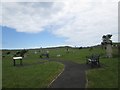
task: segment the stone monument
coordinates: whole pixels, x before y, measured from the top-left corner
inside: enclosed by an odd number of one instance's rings
[[[112,40],[110,40],[112,36],[111,34],[106,34],[108,35],[103,35],[102,40],[104,40],[100,43],[105,47],[106,51],[106,57],[111,58],[112,56]]]

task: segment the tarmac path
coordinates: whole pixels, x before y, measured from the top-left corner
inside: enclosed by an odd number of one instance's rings
[[[55,61],[63,63],[65,65],[65,69],[64,70],[61,74],[62,75],[58,76],[58,78],[48,87],[51,88],[85,88],[86,86],[86,81],[87,83],[85,71],[89,68],[84,64],[79,64],[69,61],[57,60],[53,60]]]

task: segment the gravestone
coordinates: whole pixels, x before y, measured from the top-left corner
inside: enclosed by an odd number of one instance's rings
[[[60,57],[62,55],[58,54],[57,53],[57,57]]]
[[[36,54],[37,54],[37,51],[33,52]]]
[[[40,58],[43,58],[44,55],[46,58],[49,58],[49,51],[45,51],[47,52],[44,52],[40,54]]]

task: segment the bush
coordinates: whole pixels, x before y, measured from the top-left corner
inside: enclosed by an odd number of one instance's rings
[[[9,52],[5,53],[8,55],[11,53]]]

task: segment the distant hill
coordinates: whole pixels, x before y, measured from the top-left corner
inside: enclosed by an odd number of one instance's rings
[[[78,47],[66,46],[61,46],[53,47],[41,48],[31,48],[33,49],[29,48],[31,49],[25,49],[28,50],[35,50],[46,49],[50,49],[63,48],[82,48],[80,49],[85,48],[97,47],[101,47],[100,43],[99,45],[90,46],[84,47],[80,46],[82,47]],[[21,49],[2,49],[2,51],[7,51],[11,50],[16,51],[23,50]],[[120,42],[113,42],[113,45],[120,45]]]

